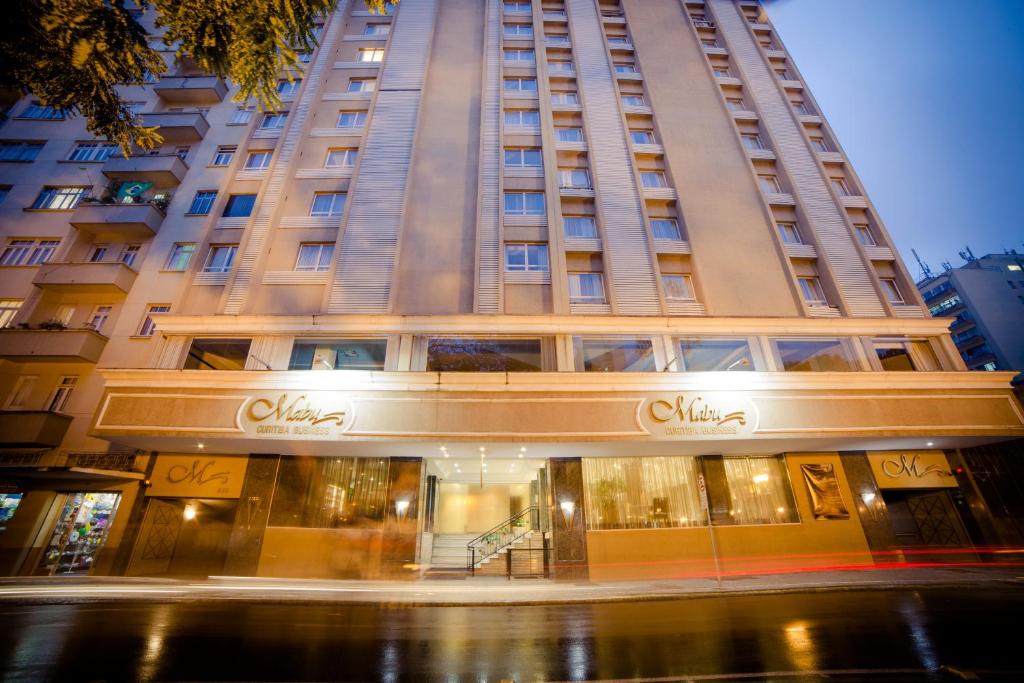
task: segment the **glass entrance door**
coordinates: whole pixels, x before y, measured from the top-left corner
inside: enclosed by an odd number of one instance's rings
[[[40,575],[75,575],[88,574],[92,569],[95,557],[106,541],[121,498],[121,493],[78,492],[65,494],[62,509],[51,534],[47,548],[43,555],[36,573]]]

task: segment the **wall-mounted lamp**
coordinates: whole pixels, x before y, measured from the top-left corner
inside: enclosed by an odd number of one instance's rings
[[[574,516],[575,508],[575,503],[572,501],[561,501],[559,505],[562,513],[566,528],[571,528]]]
[[[196,507],[192,504],[186,504],[183,511],[183,517],[185,521],[190,521],[195,519],[197,514]]]
[[[401,521],[406,517],[410,504],[410,501],[406,500],[398,500],[395,502],[396,514],[397,518]]]
[[[873,492],[865,492],[861,494],[861,498],[865,505],[870,505],[875,499],[877,495]]]

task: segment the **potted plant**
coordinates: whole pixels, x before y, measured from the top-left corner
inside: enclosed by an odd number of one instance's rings
[[[40,323],[39,326],[42,329],[50,331],[65,330],[68,326],[62,321],[54,319],[51,319]]]

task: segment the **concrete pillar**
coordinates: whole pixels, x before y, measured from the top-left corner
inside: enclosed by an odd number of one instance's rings
[[[553,545],[550,565],[553,577],[557,579],[588,579],[587,557],[586,526],[581,458],[553,458],[549,461],[551,482],[551,513]]]
[[[256,576],[263,539],[269,518],[270,509],[273,498],[281,456],[266,454],[254,454],[250,455],[234,521],[224,568],[224,574],[230,576]]]
[[[870,549],[874,551],[886,550],[895,546],[896,540],[884,501],[875,481],[865,451],[852,451],[839,454],[854,499],[852,502],[857,512]]]
[[[385,578],[416,578],[417,574],[415,569],[419,536],[419,515],[421,483],[424,467],[423,458],[391,458],[389,466],[389,483],[384,526],[384,538],[381,562],[381,571]]]

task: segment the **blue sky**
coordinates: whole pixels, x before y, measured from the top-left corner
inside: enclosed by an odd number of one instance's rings
[[[775,0],[766,3],[771,19],[845,150],[914,277],[919,273],[910,251],[913,247],[936,271],[943,260],[962,265],[957,252],[968,244],[976,256],[1009,248],[1024,250],[1024,0]]]

